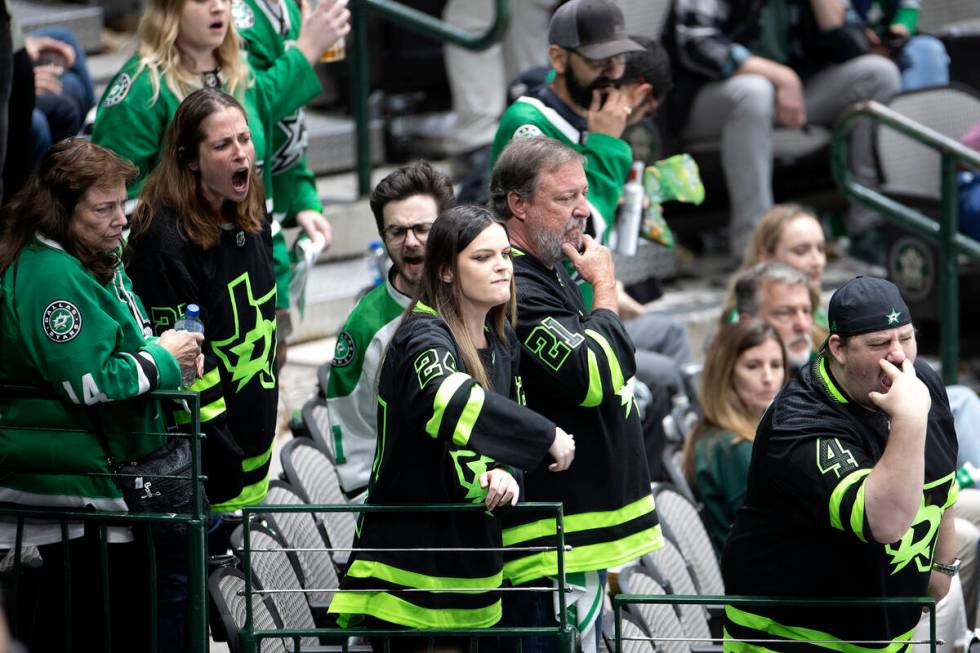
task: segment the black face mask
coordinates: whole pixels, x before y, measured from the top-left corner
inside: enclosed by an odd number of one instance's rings
[[[566,67],[565,78],[565,84],[568,93],[573,102],[583,109],[587,110],[591,107],[593,92],[596,90],[601,90],[613,86],[615,82],[605,75],[598,76],[590,85],[585,85],[580,82],[574,70],[569,63]]]

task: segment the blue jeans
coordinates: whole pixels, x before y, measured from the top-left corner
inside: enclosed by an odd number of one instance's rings
[[[900,70],[903,92],[931,86],[941,86],[949,84],[949,58],[944,46],[940,40],[934,37],[926,35],[918,35],[911,37],[895,58]]]
[[[980,174],[964,171],[959,174],[959,228],[966,235],[980,241]]]
[[[68,29],[61,27],[46,27],[31,33],[30,36],[45,36],[69,44],[75,53],[75,63],[64,72],[61,78],[62,91],[59,95],[45,94],[37,96],[34,111],[32,115],[32,131],[34,142],[35,166],[51,144],[77,134],[81,127],[87,113],[95,104],[94,86],[88,72],[85,53],[74,34]]]
[[[506,592],[504,598],[503,617],[497,626],[514,628],[525,627],[553,627],[557,625],[553,592]],[[546,636],[528,636],[521,638],[522,653],[557,653],[555,636]],[[602,650],[602,612],[599,613],[595,629],[596,651]],[[550,578],[537,581],[533,581],[520,587],[553,587]],[[603,569],[600,573],[600,586],[605,587],[607,580],[607,571]],[[501,647],[501,651],[516,650],[516,644],[512,650],[509,644],[510,638],[502,638],[502,642],[509,642]]]

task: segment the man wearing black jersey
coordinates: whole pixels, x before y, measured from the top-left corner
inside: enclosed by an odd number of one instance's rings
[[[617,313],[617,291],[610,251],[583,232],[590,209],[587,197],[589,187],[581,155],[554,139],[540,137],[513,140],[501,154],[493,171],[490,186],[493,210],[508,223],[517,293],[517,335],[522,345],[520,369],[528,407],[576,434],[577,461],[563,474],[549,474],[546,468],[528,470],[525,476],[525,501],[560,501],[564,504],[565,542],[573,547],[564,555],[566,578],[575,591],[567,600],[585,652],[596,650],[595,622],[601,616],[606,569],[635,559],[663,544],[652,495],[634,390],[636,365],[632,343]],[[557,571],[555,551],[529,553],[524,547],[554,547],[557,543],[555,527],[544,515],[518,514],[505,519],[503,545],[516,548],[505,555],[504,575],[516,586],[553,586]],[[555,624],[555,597],[545,592],[511,593],[505,597],[505,621],[514,626]],[[581,276],[595,288],[592,309],[586,312],[579,292],[560,261],[567,256]],[[544,649],[541,637],[524,643],[524,651]]]
[[[813,361],[803,368],[777,397],[758,427],[744,501],[722,556],[722,569],[729,595],[856,597],[945,596],[956,568],[952,506],[958,494],[955,473],[957,442],[945,389],[936,372],[916,359],[917,347],[910,314],[896,286],[885,280],[860,276],[844,284],[830,299],[829,319],[831,334]],[[726,607],[726,637],[754,640],[832,640],[863,641],[861,650],[899,650],[911,636],[921,614],[918,607],[834,608],[785,608],[770,606]],[[780,646],[778,642],[764,644],[768,650],[845,650],[834,644]],[[734,642],[725,644],[726,651],[757,650],[751,645]]]

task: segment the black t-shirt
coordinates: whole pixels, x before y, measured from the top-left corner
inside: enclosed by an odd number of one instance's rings
[[[864,483],[885,450],[890,426],[887,416],[854,403],[832,376],[822,354],[800,372],[777,397],[759,425],[750,466],[745,499],[723,553],[722,570],[728,595],[843,597],[918,597],[926,594],[941,517],[956,499],[955,469],[957,442],[946,393],[937,374],[922,362],[915,362],[916,373],[930,391],[932,402],[927,425],[923,503],[910,529],[897,543],[885,544],[873,540],[864,505]],[[731,637],[804,639],[891,640],[907,635],[919,621],[919,607],[866,608],[730,608],[726,610],[726,627]],[[816,648],[794,643],[792,652]]]

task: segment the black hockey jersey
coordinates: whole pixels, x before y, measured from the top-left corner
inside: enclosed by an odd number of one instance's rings
[[[633,394],[635,366],[634,347],[618,315],[605,309],[586,314],[580,294],[561,264],[550,270],[532,256],[513,249],[518,311],[517,335],[522,344],[521,368],[529,408],[551,419],[576,438],[576,459],[564,474],[550,474],[544,467],[529,471],[525,478],[527,501],[563,501],[564,507],[565,542],[573,547],[565,556],[565,572],[602,570],[637,558],[662,546],[662,536],[651,489],[637,406]],[[556,546],[555,521],[523,513],[508,518],[503,538],[506,546]],[[557,574],[556,554],[552,551],[536,553],[507,553],[504,574],[515,584]]]
[[[265,219],[262,232],[252,235],[237,229],[223,229],[218,245],[204,251],[180,235],[172,210],[159,210],[147,231],[129,240],[126,266],[134,287],[149,312],[154,332],[159,335],[183,316],[187,303],[198,303],[205,330],[204,352],[204,375],[188,389],[200,392],[202,429],[207,437],[202,441],[202,459],[212,511],[233,511],[244,505],[260,503],[267,493],[269,468],[278,404],[278,383],[274,367],[276,347],[276,292],[269,221]],[[177,414],[178,421],[190,419],[186,412]]]
[[[420,302],[399,328],[389,346],[381,368],[378,392],[378,440],[367,504],[483,503],[487,492],[479,487],[479,475],[498,464],[530,469],[550,461],[547,451],[554,439],[555,423],[521,406],[521,382],[516,370],[520,347],[511,332],[507,342],[500,342],[492,331],[487,331],[488,349],[481,354],[495,390],[483,389],[462,367],[460,355],[446,323]],[[378,591],[338,593],[333,599],[329,611],[341,614],[341,624],[351,624],[351,615],[371,615],[382,620],[414,628],[474,628],[491,626],[501,618],[501,601],[496,591],[502,581],[501,526],[495,513],[473,512],[370,513],[362,516],[356,546],[368,548],[498,548],[495,552],[356,551],[341,588]],[[405,592],[400,589],[459,588],[460,592]]]

